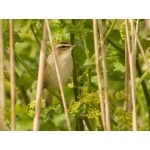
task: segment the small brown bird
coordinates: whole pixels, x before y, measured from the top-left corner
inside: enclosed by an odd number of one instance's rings
[[[73,61],[71,53],[73,49],[76,45],[74,45],[67,43],[63,42],[55,45],[55,52],[58,65],[58,67],[62,84],[63,86],[66,83],[70,76],[72,72],[73,68]],[[57,77],[57,75],[55,67],[54,58],[53,53],[49,53],[51,54],[47,57],[46,64],[44,71],[44,83],[49,85],[55,90],[59,90],[59,85]],[[46,92],[46,106],[49,106],[52,102],[52,93],[50,93],[47,89]]]

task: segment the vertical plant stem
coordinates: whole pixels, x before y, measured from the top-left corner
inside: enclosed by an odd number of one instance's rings
[[[150,32],[150,20],[149,18],[146,22],[147,24],[148,32]]]
[[[132,112],[133,129],[135,132],[137,129],[137,121],[136,110],[136,106],[135,91],[135,38],[133,32],[134,34],[134,24],[132,19],[131,23],[132,39],[132,50],[131,52],[130,45],[129,35],[128,24],[128,20],[125,20],[126,32],[126,36],[128,48],[129,60],[130,69],[131,85],[131,98],[133,107]]]
[[[40,42],[36,35],[35,34],[34,29],[32,24],[31,23],[30,27],[34,37],[40,47]]]
[[[4,75],[3,64],[4,66],[3,59],[3,40],[2,25],[2,20],[0,20],[0,109],[3,115],[4,113],[5,102],[4,89]]]
[[[106,41],[109,35],[113,29],[117,21],[117,19],[115,19],[111,25],[104,38],[104,41]]]
[[[137,18],[136,28],[136,32],[134,28],[133,32],[135,37],[136,43],[135,41],[135,46],[137,49],[137,42],[138,44],[140,49],[146,64],[147,64],[148,71],[147,69],[146,73],[147,72],[146,74],[148,74],[149,71],[150,73],[150,66],[148,61],[146,57],[141,44],[138,38],[138,29],[139,21]],[[150,129],[150,103],[149,99],[150,101],[150,97],[145,81],[142,81],[142,87],[143,89],[147,104],[148,108],[149,120],[149,131]],[[142,76],[142,71],[140,65],[139,60],[135,60],[136,62],[138,72],[140,77],[142,77],[140,76],[144,77],[145,75],[145,74]],[[142,78],[140,79],[142,80]]]
[[[133,111],[132,110],[133,116],[132,114],[133,120],[133,131],[137,131],[137,118],[136,109],[136,105],[135,90],[135,64],[136,66],[135,61],[136,55],[135,57],[136,52],[135,47],[135,40],[136,42],[135,38],[134,29],[135,31],[134,27],[134,23],[133,19],[131,20],[130,20],[132,35],[132,53],[128,56],[130,56],[129,60],[130,58],[130,64],[131,62],[130,66],[131,70],[130,68],[131,78],[131,86],[132,84],[131,88],[132,92],[132,97]]]
[[[73,49],[72,53],[73,63],[73,86],[74,84],[73,89],[75,101],[78,101],[79,89],[78,88],[77,73],[75,59],[76,59],[75,56],[75,52]],[[83,119],[81,118],[76,118],[77,123],[76,128],[77,131],[83,131],[84,129]],[[70,43],[73,44],[74,44],[75,37],[75,33],[70,33]],[[74,27],[75,25],[75,19],[72,19],[71,22]]]
[[[86,116],[84,119],[84,121],[89,131],[94,131],[93,126],[92,128],[92,123],[90,121]]]
[[[111,130],[110,123],[110,115],[109,106],[108,91],[108,81],[107,74],[106,59],[106,53],[104,41],[103,30],[102,21],[100,18],[98,21],[99,25],[100,39],[101,46],[102,62],[103,70],[104,84],[105,100],[105,106],[106,122],[107,130],[109,131]]]
[[[78,99],[79,91],[78,87],[77,74],[76,68],[75,57],[75,53],[73,49],[72,53],[73,63],[73,82],[74,88],[73,88],[75,100],[76,102]],[[74,44],[75,33],[71,33],[70,36],[70,43],[73,44]],[[75,26],[75,19],[73,19],[71,21],[73,26],[74,24]]]
[[[137,40],[135,40],[135,61],[136,63],[137,50]],[[138,34],[138,33],[139,29],[138,31],[139,25],[139,19],[137,19],[136,24],[136,34]]]
[[[125,90],[126,96],[126,100],[125,104],[126,102],[125,106],[126,108],[124,109],[129,110],[131,109],[131,105],[129,97],[129,78],[130,80],[129,75],[129,60],[128,49],[127,40],[125,37]]]
[[[129,60],[127,60],[128,62],[129,65],[130,63],[129,64],[130,60],[130,56],[129,56],[131,52],[130,43],[129,33],[128,24],[128,20],[125,20],[125,24],[126,36],[126,40],[125,38],[126,42],[125,40],[126,44],[126,50],[128,51],[125,53],[129,55],[125,56],[128,58],[125,58]],[[128,93],[128,98],[127,107],[128,111],[131,111],[132,109],[132,101],[130,93]],[[130,87],[128,87],[129,92],[130,91]],[[130,68],[132,66],[129,66],[129,70]]]
[[[147,58],[146,57],[144,50],[138,37],[136,32],[135,31],[134,29],[133,33],[134,31],[135,38],[141,51],[141,53],[147,66],[148,71],[150,72],[150,65]]]
[[[112,23],[110,27],[106,33],[104,39],[104,43],[107,39],[108,42],[110,42],[112,41],[108,39],[110,38],[108,38],[114,27],[117,21],[117,19],[115,19]],[[100,45],[99,44],[99,46],[100,46]]]
[[[10,19],[9,22],[9,26],[10,42],[10,76],[11,92],[11,129],[12,131],[16,130],[15,119],[15,103],[16,99],[15,94],[15,65],[14,58],[15,58],[14,54],[15,56],[14,51],[15,51],[14,48],[14,23],[12,19]]]
[[[106,121],[105,110],[103,97],[102,92],[102,85],[101,76],[99,62],[99,58],[98,43],[98,35],[97,31],[98,31],[97,25],[97,21],[95,18],[93,21],[93,25],[94,41],[95,57],[96,68],[97,76],[98,83],[99,97],[100,103],[101,115],[103,127],[105,131],[107,130]]]
[[[135,45],[136,47],[135,33],[134,34],[135,29],[134,25],[134,21],[132,18],[130,21],[132,34],[132,54],[133,64],[135,62],[136,58],[135,60],[136,56],[136,50],[135,47],[136,49]],[[135,71],[134,69],[133,74]],[[135,69],[135,68],[136,67],[132,68]],[[134,65],[135,65],[136,64],[134,64]]]
[[[131,54],[129,55],[130,63],[130,69],[131,83],[131,90],[132,104],[133,108],[132,113],[133,127],[133,131],[137,131],[137,119],[136,110],[136,106],[135,91],[135,79],[134,66],[133,62],[134,62],[133,58],[133,54]]]
[[[91,78],[92,68],[90,66],[88,69],[88,93],[91,93]]]
[[[147,87],[146,82],[143,80],[141,84],[142,84],[142,88],[144,93],[147,104],[148,111],[149,117],[149,131],[150,129],[150,96],[149,91]],[[142,71],[140,63],[138,59],[137,58],[136,62],[137,70],[140,78],[142,75]]]
[[[47,36],[48,35],[47,32],[46,22],[44,22],[43,36],[41,45],[40,56],[39,68],[38,75],[37,91],[36,94],[36,103],[35,114],[34,118],[33,129],[34,131],[38,131],[39,129],[39,119],[40,115],[41,103],[41,98],[43,86],[43,75],[45,63],[46,51],[47,42],[46,44]]]
[[[127,44],[128,54],[132,53],[131,52],[130,43],[129,33],[128,24],[128,20],[126,18],[125,23],[126,36]]]
[[[90,67],[88,67],[88,83],[87,90],[89,94],[91,91],[91,76],[92,68]],[[84,32],[83,31],[82,36],[84,45],[87,58],[88,59],[90,59],[89,52],[89,51],[87,47],[85,36]]]
[[[55,50],[54,46],[53,41],[51,30],[49,26],[49,23],[47,19],[45,20],[46,22],[46,24],[48,32],[50,43],[52,48],[52,52],[54,57],[55,66],[58,80],[60,90],[62,98],[62,100],[64,108],[66,119],[69,132],[70,130],[71,132],[71,125],[68,111],[65,98],[62,86],[62,82],[60,77],[59,68],[58,70],[58,65],[56,57]]]

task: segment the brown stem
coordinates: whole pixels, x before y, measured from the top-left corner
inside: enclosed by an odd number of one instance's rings
[[[14,59],[15,61],[14,56],[15,58],[14,54],[15,56],[14,51],[14,23],[12,19],[10,19],[9,21],[9,25],[10,31],[9,29],[10,39],[10,76],[11,92],[11,130],[14,130],[12,131],[16,130],[15,119],[15,104],[16,100],[15,93],[16,95],[15,90],[15,64]]]
[[[104,119],[106,119],[105,112],[104,102],[102,92],[102,86],[101,75],[100,71],[99,67],[100,69],[99,62],[99,55],[98,44],[98,40],[97,25],[97,21],[95,18],[93,21],[93,27],[94,39],[95,55],[96,70],[97,74],[98,85],[99,95],[100,105],[102,120],[102,122],[104,130],[107,130],[106,124],[106,120]]]
[[[35,113],[33,126],[33,130],[35,131],[39,130],[39,119],[40,115],[41,103],[41,98],[43,86],[43,75],[45,63],[46,51],[47,42],[46,44],[47,36],[48,35],[47,32],[46,22],[44,22],[43,37],[41,45],[40,56],[40,61],[39,65],[38,78],[37,90],[36,97],[36,104]]]
[[[107,73],[106,58],[106,51],[105,47],[104,38],[103,31],[102,20],[100,20],[102,19],[98,20],[99,26],[100,38],[101,46],[102,62],[103,71],[104,83],[105,100],[105,106],[106,122],[107,130],[109,131],[111,130],[110,125],[110,115],[109,106],[108,91],[108,82]]]

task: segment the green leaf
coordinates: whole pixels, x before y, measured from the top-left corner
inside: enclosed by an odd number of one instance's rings
[[[147,40],[140,37],[140,41],[142,46],[145,51],[146,51],[146,49],[150,47],[150,41]]]
[[[109,36],[109,38],[113,40],[114,42],[114,40],[117,41],[121,40],[121,38],[120,31],[117,29],[113,29]]]
[[[56,126],[54,121],[50,120],[46,120],[45,122],[45,120],[41,120],[40,125],[40,131],[59,131],[59,130]]]
[[[18,42],[18,43],[22,43],[23,41],[24,40],[20,37],[19,33],[21,32],[14,32],[14,37],[15,43]]]
[[[21,86],[23,86],[27,89],[29,89],[35,79],[29,74],[31,73],[24,73],[24,75],[23,73],[17,81],[17,84]]]
[[[61,115],[54,116],[53,122],[54,121],[56,126],[61,130],[66,131],[67,130],[67,126],[65,114],[61,114]]]
[[[21,30],[22,32],[26,32],[30,29],[31,21],[32,20],[25,20],[24,24],[21,26]]]
[[[117,71],[121,71],[123,74],[125,71],[125,65],[124,67],[121,63],[117,62],[114,62],[113,64],[115,68],[115,69],[112,70]]]

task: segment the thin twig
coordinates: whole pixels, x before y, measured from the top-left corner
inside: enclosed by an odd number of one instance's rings
[[[139,19],[137,19],[136,24],[136,34],[138,34],[139,28]],[[135,39],[135,61],[136,63],[137,50],[137,41]]]
[[[131,85],[131,97],[133,109],[132,110],[132,114],[133,126],[133,130],[135,131],[137,130],[137,126],[136,111],[136,107],[135,92],[135,72],[134,74],[135,70],[135,39],[133,34],[132,36],[132,50],[131,52],[130,45],[129,33],[128,26],[128,20],[125,20],[126,32],[127,45],[128,49],[129,61],[130,69]],[[134,30],[134,24],[132,20],[131,25],[132,35]],[[130,104],[130,99],[129,102]]]
[[[136,43],[134,32],[135,28],[134,30],[134,22],[132,18],[130,21],[131,26],[132,38],[132,51],[130,55],[129,56],[130,62],[129,60],[130,64],[130,68],[131,82],[132,87],[131,85],[132,96],[131,94],[132,98],[133,109],[132,111],[133,115],[132,113],[133,123],[133,131],[137,131],[137,118],[136,109],[136,105],[135,90],[135,70],[136,62],[135,64],[136,60],[135,62],[136,58],[135,60],[136,57],[135,52],[136,54],[135,45],[135,41]]]
[[[94,131],[93,126],[92,128],[92,123],[90,121],[87,117],[84,117],[84,121],[89,131]]]
[[[149,73],[148,69],[146,72],[145,70],[145,72],[140,78],[136,84],[136,90],[140,84],[144,81]]]
[[[109,106],[108,91],[108,81],[107,74],[106,59],[106,52],[104,40],[103,30],[102,21],[100,18],[98,21],[99,26],[100,38],[101,46],[102,62],[103,72],[104,84],[105,100],[105,106],[106,122],[107,130],[109,131],[111,130],[110,125],[110,115]]]
[[[60,90],[62,98],[62,100],[64,108],[66,119],[69,132],[70,130],[71,132],[71,125],[68,111],[65,98],[62,86],[62,83],[59,72],[58,65],[56,57],[55,50],[54,46],[53,41],[51,30],[49,26],[49,23],[47,19],[45,20],[48,32],[50,43],[52,48],[52,52],[54,57],[55,66],[58,80]]]
[[[91,76],[92,68],[90,67],[88,67],[88,79],[87,92],[90,93],[91,91]],[[85,49],[87,59],[90,59],[89,52],[86,41],[84,32],[83,31],[82,36],[83,42]]]
[[[146,19],[146,24],[148,32],[150,32],[150,19],[148,19],[147,21]]]
[[[147,58],[146,57],[145,52],[144,54],[144,50],[139,39],[135,30],[134,29],[134,34],[137,41],[139,47],[141,51],[141,53],[143,57],[149,71],[150,73],[150,65]]]
[[[126,42],[125,40],[126,44],[126,48],[127,52],[125,52],[129,55],[127,56],[128,60],[126,61],[129,61],[128,64],[131,64],[129,63],[130,61],[130,56],[129,56],[131,52],[130,43],[129,31],[128,26],[128,20],[125,20],[125,24],[126,36],[126,40],[125,38]],[[127,108],[130,112],[132,109],[132,102],[130,92],[128,96],[130,97],[128,100],[127,104]],[[130,91],[130,87],[128,87],[129,92]],[[130,68],[132,66],[129,66],[129,70]]]
[[[38,45],[40,46],[40,41],[36,35],[35,34],[34,29],[32,24],[30,24],[30,27],[34,37]]]
[[[104,42],[107,40],[110,44],[114,44],[114,46],[118,46],[115,44],[108,38],[111,32],[112,32],[115,25],[117,21],[117,19],[115,19],[112,23],[110,27],[106,33],[104,38]],[[98,47],[100,53],[101,50],[101,45],[99,43]],[[94,57],[94,53],[91,58],[92,60],[96,59]],[[121,54],[123,52],[119,46],[118,49],[119,50],[121,51]]]
[[[146,82],[143,80],[141,84],[142,84],[142,88],[144,93],[147,104],[147,106],[149,117],[149,131],[150,129],[150,97],[149,90],[148,90]],[[142,75],[142,71],[141,66],[138,58],[136,61],[137,70],[140,78]],[[148,71],[148,70],[147,69],[147,71]]]
[[[5,100],[4,91],[4,76],[3,63],[4,65],[3,60],[3,40],[2,25],[2,20],[0,20],[0,109],[3,115],[4,113]]]
[[[73,63],[73,89],[75,101],[78,101],[79,91],[77,77],[77,69],[75,61],[75,52],[73,49],[72,53]],[[75,34],[76,33],[70,33],[70,43],[73,44],[74,44]],[[75,26],[75,22],[76,23],[74,18],[73,20],[72,18],[71,22],[73,26]]]
[[[121,45],[119,45],[115,43],[110,39],[109,38],[107,39],[108,43],[109,43],[115,48],[122,54],[124,54],[124,49],[121,48]]]
[[[125,24],[126,36],[127,44],[128,54],[132,53],[131,52],[130,43],[129,33],[128,24],[128,20],[125,20]]]
[[[79,92],[77,76],[77,68],[75,60],[76,60],[75,52],[73,49],[72,53],[73,63],[73,74],[72,72],[73,76],[73,89],[75,101],[78,101]],[[83,131],[84,129],[83,119],[81,118],[77,118],[76,121],[77,119],[76,123],[76,127],[75,127],[77,131]],[[75,38],[75,32],[71,32],[70,35],[70,43],[73,44],[74,44]],[[77,20],[73,19],[71,21],[72,26],[75,26],[76,25],[76,21]]]
[[[47,35],[47,31],[46,22],[44,22],[43,37],[41,45],[40,56],[39,68],[38,75],[38,82],[37,86],[36,101],[35,115],[34,119],[33,130],[35,131],[39,130],[39,119],[40,115],[41,103],[41,98],[43,86],[43,75],[45,63],[46,53],[46,48],[47,44],[46,42],[48,33]]]
[[[97,31],[98,31],[97,25],[97,21],[95,18],[93,21],[93,27],[94,39],[95,59],[96,67],[97,77],[98,83],[99,97],[100,103],[101,115],[103,127],[106,132],[107,129],[106,124],[106,120],[105,111],[104,102],[102,92],[102,86],[101,75],[100,71],[99,67],[100,69],[99,62],[99,57],[98,42],[98,35]]]
[[[9,21],[9,25],[10,31],[9,29],[10,34],[9,32],[10,36],[10,75],[11,91],[11,130],[14,130],[12,131],[16,130],[15,119],[15,103],[16,99],[15,94],[15,69],[14,54],[15,56],[14,51],[14,23],[12,19],[10,19]]]
[[[135,39],[135,62],[134,62],[136,65],[137,52],[137,41]],[[139,28],[139,19],[137,19],[136,24],[136,34],[138,34]],[[137,89],[137,85],[136,83],[136,87]]]
[[[104,40],[105,42],[113,29],[117,21],[117,19],[115,19],[111,25],[109,29],[105,35]]]
[[[130,81],[129,74],[129,60],[128,56],[129,58],[128,51],[127,39],[125,37],[125,86],[126,100],[125,106],[126,108],[124,109],[129,110],[130,110],[131,107],[130,106],[129,91],[129,79]]]

